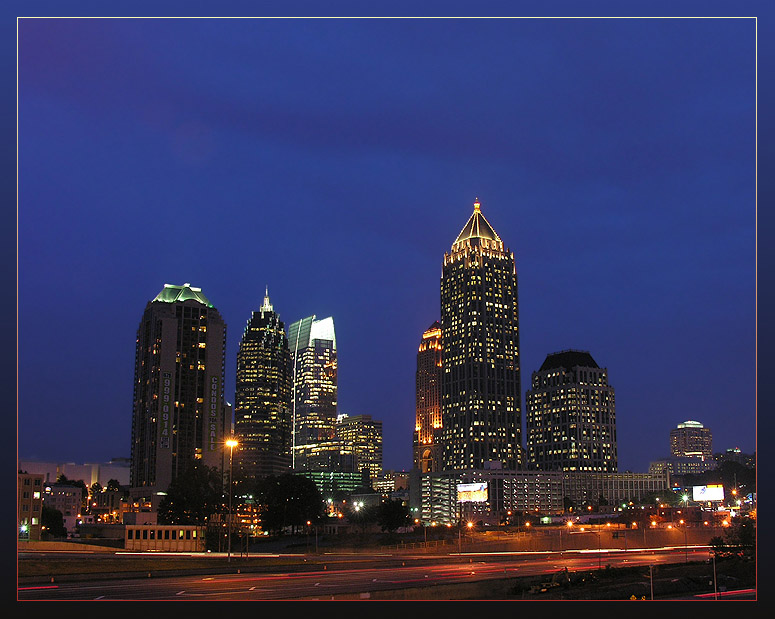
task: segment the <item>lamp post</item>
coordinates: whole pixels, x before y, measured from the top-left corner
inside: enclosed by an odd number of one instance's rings
[[[227,562],[230,562],[231,552],[231,539],[232,517],[232,503],[233,487],[232,483],[233,465],[233,450],[239,443],[232,437],[226,441],[226,446],[230,447],[229,482],[229,496],[228,519],[228,524],[227,533],[228,537],[227,544]]]

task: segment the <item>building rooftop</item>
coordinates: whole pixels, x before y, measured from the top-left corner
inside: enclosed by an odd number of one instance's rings
[[[570,369],[578,366],[582,367],[599,368],[598,364],[594,360],[588,351],[583,351],[570,349],[547,355],[539,371],[543,371],[551,369],[560,369],[558,368]]]
[[[456,239],[455,244],[459,243],[472,238],[481,238],[498,241],[502,241],[481,212],[480,207],[480,203],[478,197],[474,203],[474,211],[466,224]]]
[[[169,284],[165,284],[163,289],[152,301],[157,302],[174,303],[179,301],[194,300],[208,307],[214,307],[202,293],[201,288],[193,287],[190,283],[186,283],[181,286]]]

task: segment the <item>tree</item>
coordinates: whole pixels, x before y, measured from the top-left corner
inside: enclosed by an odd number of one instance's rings
[[[270,476],[256,480],[254,496],[261,514],[262,529],[277,533],[288,527],[295,530],[306,525],[307,520],[316,520],[322,513],[322,499],[317,487],[313,481],[300,475],[284,474],[280,476]]]
[[[159,505],[158,512],[160,524],[204,525],[208,517],[222,510],[220,474],[217,469],[197,464],[193,464],[186,468],[170,485],[164,498]]]
[[[63,516],[61,512],[44,504],[42,507],[41,518],[41,524],[44,529],[44,533],[45,537],[53,537],[55,538],[66,537],[67,533],[64,525]]]
[[[107,481],[106,489],[109,491],[120,491],[121,489],[120,483],[115,479],[111,479]]]
[[[99,482],[95,482],[90,488],[91,492],[91,496],[93,496],[102,492],[103,488]]]
[[[402,527],[409,526],[411,520],[408,508],[401,500],[388,500],[380,504],[377,514],[377,521],[383,531],[393,532]]]

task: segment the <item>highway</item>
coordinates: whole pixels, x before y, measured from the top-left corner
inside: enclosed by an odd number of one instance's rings
[[[330,564],[317,565],[310,571],[291,571],[286,567],[270,572],[238,573],[239,565],[235,563],[233,573],[162,576],[143,578],[122,577],[119,573],[115,578],[74,582],[64,582],[18,586],[17,600],[236,600],[367,599],[376,591],[402,589],[551,573],[567,567],[569,571],[592,570],[609,565],[616,567],[682,562],[688,557],[688,561],[702,561],[708,558],[707,548],[678,548],[599,551],[595,550],[555,552],[453,553],[431,557],[419,554],[379,555],[357,554],[358,565],[355,569],[346,556],[332,554]],[[314,555],[316,562],[321,560],[321,555]]]

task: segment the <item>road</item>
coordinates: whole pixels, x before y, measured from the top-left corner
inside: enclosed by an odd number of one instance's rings
[[[306,572],[285,571],[281,568],[270,573],[237,573],[239,566],[234,564],[234,573],[202,575],[155,576],[151,578],[127,578],[119,575],[115,578],[82,582],[67,582],[18,587],[18,600],[260,600],[339,599],[345,596],[367,598],[375,591],[402,589],[438,584],[468,583],[477,580],[495,579],[551,573],[566,567],[569,571],[592,570],[609,565],[616,567],[682,562],[688,556],[689,561],[705,560],[709,556],[706,548],[691,549],[674,548],[626,551],[572,551],[548,553],[457,553],[430,558],[426,555],[374,556],[358,554],[359,566],[353,569],[344,557],[338,555],[328,564]]]

